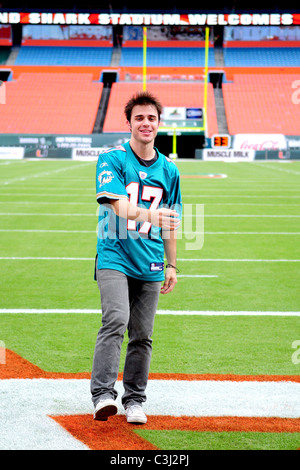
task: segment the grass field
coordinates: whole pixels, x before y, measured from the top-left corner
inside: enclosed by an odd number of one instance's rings
[[[160,298],[153,339],[151,374],[194,374],[208,381],[215,375],[235,381],[234,377],[251,376],[252,385],[264,379],[269,384],[275,376],[278,385],[293,384],[299,402],[282,403],[287,413],[268,410],[248,413],[246,404],[240,416],[253,418],[268,417],[292,420],[297,426],[276,431],[243,429],[175,429],[137,429],[134,433],[161,449],[300,449],[300,427],[299,388],[300,356],[295,348],[295,342],[300,340],[300,183],[300,162],[266,162],[236,163],[188,161],[178,161],[184,205],[184,215],[178,243],[178,266],[180,270],[177,286],[173,293]],[[55,161],[2,161],[0,166],[0,344],[46,372],[61,373],[90,373],[96,335],[101,323],[99,292],[93,276],[96,243],[97,207],[95,200],[95,162]],[[9,447],[8,438],[1,436],[0,449]],[[126,342],[125,338],[120,367],[122,372]],[[7,364],[0,364],[0,376]],[[199,416],[206,416],[204,404]],[[199,403],[204,403],[211,398],[205,396]],[[219,409],[214,416],[223,416]],[[153,394],[148,401],[156,401]],[[207,175],[224,175],[214,178]]]

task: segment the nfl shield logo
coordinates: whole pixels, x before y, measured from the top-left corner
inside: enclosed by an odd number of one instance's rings
[[[142,180],[146,178],[147,177],[147,173],[142,171],[141,172],[140,170],[139,175]]]

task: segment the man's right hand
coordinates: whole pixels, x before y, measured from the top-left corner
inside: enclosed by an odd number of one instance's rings
[[[165,230],[175,230],[179,227],[180,223],[179,214],[174,210],[163,208],[162,209],[152,210],[154,211],[149,211],[150,213],[150,218],[149,222],[155,226],[157,226]]]

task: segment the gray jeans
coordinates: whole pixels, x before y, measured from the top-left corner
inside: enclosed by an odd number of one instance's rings
[[[128,343],[123,374],[123,384],[125,392],[122,397],[122,404],[126,407],[131,402],[141,403],[147,401],[145,392],[147,384],[152,352],[152,338],[154,320],[160,292],[161,282],[147,282],[131,278],[119,271],[107,269],[97,270],[97,280],[100,291],[102,311],[102,326],[98,333],[95,348],[91,381],[91,388],[92,400],[95,406],[101,397],[117,399],[117,392],[114,387],[118,376],[121,348],[125,332],[128,327]]]

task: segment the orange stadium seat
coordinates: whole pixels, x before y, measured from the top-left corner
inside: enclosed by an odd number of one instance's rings
[[[185,107],[203,107],[204,99],[204,83],[173,83],[147,83],[147,89],[158,97],[164,106]],[[136,92],[142,90],[142,83],[116,82],[112,86],[105,122],[104,123],[103,132],[128,132],[126,121],[124,114],[124,107],[129,98]],[[214,96],[212,84],[208,83],[208,132],[209,136],[218,133],[218,128],[217,119]]]
[[[281,133],[287,135],[299,135],[300,107],[293,99],[293,94],[297,90],[292,88],[292,84],[299,80],[299,75],[293,74],[239,74],[233,76],[233,83],[223,83],[223,90],[224,101],[229,133],[233,135],[241,133]]]
[[[54,73],[24,73],[15,81],[7,82],[5,113],[0,113],[0,125],[1,133],[40,134],[88,134],[92,133],[100,100],[103,87],[103,83],[93,82],[91,74]]]

